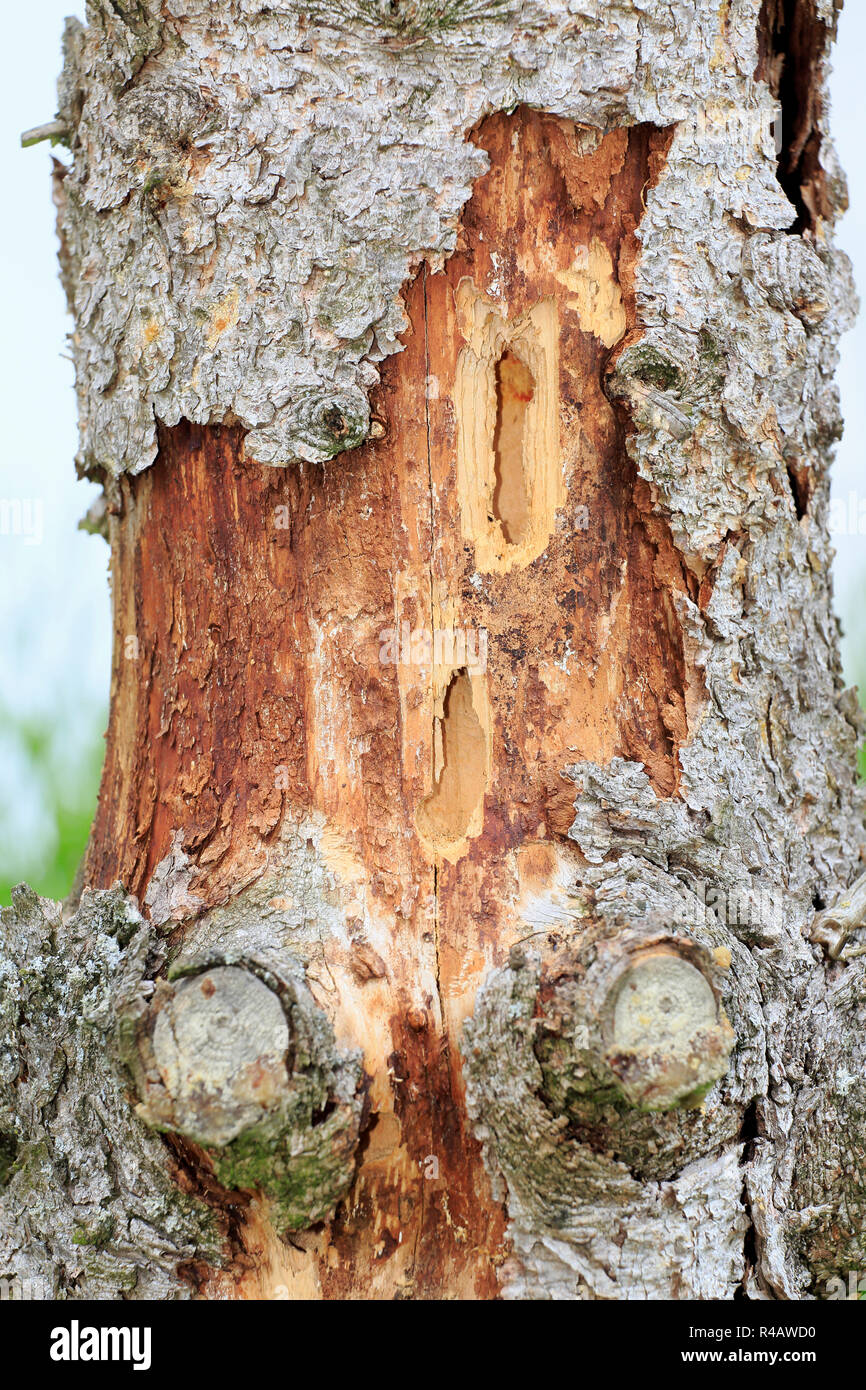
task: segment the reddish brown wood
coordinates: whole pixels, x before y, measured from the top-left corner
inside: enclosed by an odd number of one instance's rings
[[[364,1048],[373,1110],[354,1189],[328,1227],[289,1248],[252,1209],[242,1238],[249,1258],[219,1290],[251,1297],[284,1282],[293,1292],[338,1297],[496,1296],[496,1272],[506,1255],[503,1209],[494,1202],[465,1113],[458,1035],[484,975],[526,931],[529,897],[562,901],[561,883],[579,852],[565,838],[574,790],[559,774],[566,763],[623,756],[643,762],[659,795],[673,795],[694,672],[687,671],[674,603],[691,585],[626,453],[626,427],[602,391],[605,365],[623,334],[636,331],[632,278],[643,199],[667,147],[665,136],[646,128],[611,133],[592,154],[573,125],[521,109],[486,121],[475,137],[492,157],[464,216],[460,247],[439,275],[422,269],[404,295],[410,324],[403,352],[385,363],[373,407],[386,435],[321,467],[264,468],[244,460],[242,432],[233,426],[163,429],[157,464],[127,485],[112,530],[115,649],[107,759],[85,877],[96,885],[120,880],[143,898],[156,865],[178,844],[194,863],[192,890],[205,908],[226,900],[260,868],[284,820],[313,810],[325,818],[341,865],[351,864],[386,935],[352,959],[338,943],[326,949],[327,965],[338,985],[337,1023]],[[559,369],[552,384],[560,443],[561,502],[542,552],[529,562],[481,574],[457,472],[457,376],[464,347],[458,305],[468,279],[512,323],[539,305],[556,323]],[[444,623],[489,634],[486,672],[380,662],[383,630]],[[609,265],[613,298],[603,342],[580,310],[582,248]],[[517,371],[517,389],[529,403],[545,384]],[[128,637],[138,641],[138,660],[128,658]]]

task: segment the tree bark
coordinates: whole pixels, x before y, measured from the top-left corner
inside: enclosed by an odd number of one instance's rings
[[[0,1083],[0,1262],[33,1289],[96,1297],[704,1298],[825,1296],[830,1280],[866,1263],[864,966],[857,956],[862,894],[844,895],[864,868],[863,797],[856,780],[857,700],[842,685],[829,579],[828,463],[840,426],[831,370],[855,296],[830,230],[845,193],[823,122],[824,66],[836,14],[830,0],[405,4],[98,3],[68,25],[59,117],[74,161],[55,170],[63,273],[74,319],[84,472],[104,482],[115,618],[111,711],[101,795],[78,892],[62,910],[22,890],[3,918],[0,983],[5,1058]]]

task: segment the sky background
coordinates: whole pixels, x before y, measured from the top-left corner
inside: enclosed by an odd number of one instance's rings
[[[110,629],[107,544],[75,528],[99,489],[76,479],[73,463],[77,442],[73,373],[65,339],[70,326],[57,273],[53,207],[50,195],[50,146],[20,149],[20,132],[54,118],[63,20],[68,13],[83,18],[84,0],[36,0],[33,4],[5,8],[0,91],[0,160],[7,210],[0,222],[0,261],[5,289],[0,374],[5,445],[0,456],[0,498],[42,502],[41,536],[0,535],[0,902],[9,900],[1,885],[27,875],[45,893],[67,891],[46,874],[66,836],[75,855],[93,804],[110,678]],[[831,127],[849,183],[851,208],[837,229],[837,241],[852,257],[859,286],[866,287],[866,158],[863,56],[866,51],[866,3],[848,0],[840,20],[831,87]],[[847,429],[836,458],[833,492],[836,497],[865,494],[864,443],[866,436],[866,317],[842,340],[838,377]],[[837,608],[844,626],[843,656],[848,682],[866,681],[866,536],[835,536]]]

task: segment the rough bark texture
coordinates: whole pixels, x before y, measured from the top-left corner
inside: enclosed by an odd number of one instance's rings
[[[84,469],[106,482],[116,649],[106,767],[77,915],[23,897],[4,922],[3,969],[23,981],[35,948],[59,981],[74,975],[83,927],[115,943],[118,912],[149,942],[141,1004],[99,1023],[124,1049],[80,1050],[80,987],[70,995],[63,1075],[39,1111],[29,1102],[18,1012],[6,1010],[2,1251],[72,1292],[84,1288],[72,1248],[47,1245],[48,1206],[22,1238],[19,1214],[38,1148],[60,1161],[66,1226],[118,1216],[100,1246],[134,1297],[194,1288],[210,1296],[651,1298],[819,1296],[829,1277],[866,1264],[864,964],[846,948],[826,953],[813,921],[862,871],[866,843],[854,765],[860,715],[841,682],[829,580],[827,462],[840,426],[831,370],[854,293],[829,225],[845,194],[824,126],[823,66],[835,16],[829,0],[426,4],[101,3],[68,27],[60,112],[75,161],[57,173],[62,265],[74,317]],[[59,1128],[52,1106],[90,1090],[93,1065],[126,1079],[103,1123],[107,1143],[147,1149],[148,1231],[129,1257],[126,1179],[84,1184],[95,1134]],[[203,1063],[196,1040],[220,1036],[221,1007],[239,1039]],[[170,1227],[165,1195],[180,1171],[190,1204]]]
[[[226,1225],[200,1198],[191,1195],[178,1167],[156,1133],[135,1115],[115,1024],[124,1008],[134,1011],[147,991],[145,976],[158,963],[158,942],[132,902],[117,890],[85,895],[76,914],[63,921],[60,908],[18,888],[12,908],[2,910],[3,948],[0,1005],[4,1042],[0,1096],[4,1157],[0,1256],[4,1277],[31,1297],[173,1297],[180,1286],[179,1265],[202,1258],[220,1261]]]

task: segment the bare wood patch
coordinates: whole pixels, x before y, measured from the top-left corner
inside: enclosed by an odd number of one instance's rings
[[[141,895],[170,853],[187,859],[187,912],[204,912],[280,862],[283,831],[311,816],[323,828],[315,850],[327,883],[319,913],[335,913],[343,926],[323,939],[311,987],[332,1016],[339,1041],[361,1047],[370,1083],[371,1124],[352,1191],[328,1226],[282,1256],[261,1207],[250,1207],[240,1239],[267,1271],[218,1285],[241,1296],[282,1284],[332,1297],[490,1296],[504,1252],[504,1224],[466,1120],[457,1036],[480,983],[534,918],[569,910],[567,884],[577,850],[565,839],[569,798],[555,794],[565,764],[623,755],[643,762],[658,793],[675,793],[688,681],[675,604],[690,584],[647,487],[637,482],[626,448],[628,426],[603,393],[603,369],[622,334],[637,330],[632,282],[643,199],[667,148],[667,136],[646,127],[591,138],[570,123],[523,110],[489,119],[476,134],[492,159],[465,212],[460,248],[437,276],[423,270],[406,292],[405,351],[387,361],[372,407],[385,432],[327,465],[270,470],[246,461],[239,430],[182,425],[163,433],[160,461],[126,488],[122,513],[112,520],[116,636],[113,708],[103,792],[87,866],[91,882],[122,880]],[[392,640],[405,629],[410,635],[451,629],[488,639],[481,668]],[[292,897],[274,889],[272,910],[292,912]],[[125,659],[127,636],[137,636],[139,660]]]
[[[509,324],[493,302],[483,298],[468,276],[456,288],[458,330],[467,343],[458,356],[454,391],[457,422],[457,478],[464,536],[473,544],[479,570],[503,573],[539,557],[554,527],[556,508],[564,501],[559,434],[558,389],[558,323],[555,302],[548,297]]]
[[[829,40],[828,25],[818,17],[816,0],[763,0],[758,29],[759,61],[755,77],[766,82],[781,108],[781,145],[778,164],[778,176],[785,193],[797,210],[797,218],[790,230],[795,233],[815,230],[818,221],[832,217],[832,202],[825,172],[820,162],[822,101],[822,67]]]
[[[417,818],[419,835],[433,854],[452,859],[460,853],[465,840],[480,830],[484,795],[489,778],[489,717],[485,705],[483,678],[473,679],[464,668],[452,674],[442,701],[441,715],[437,716],[434,737],[434,789],[421,805]]]

